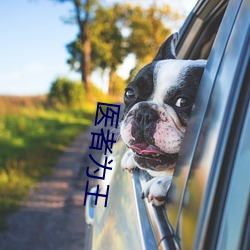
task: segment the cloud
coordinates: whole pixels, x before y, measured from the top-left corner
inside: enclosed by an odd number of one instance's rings
[[[10,68],[9,66],[1,72],[0,77],[0,94],[30,95],[43,94],[48,93],[52,81],[58,77],[62,76],[66,76],[74,80],[80,80],[80,75],[74,72],[70,71],[66,64],[61,65],[57,64],[53,68],[53,61],[46,64],[36,61],[31,61],[27,63],[22,67],[18,68]]]
[[[43,73],[45,71],[45,67],[41,64],[38,62],[31,62],[31,63],[27,65],[27,66],[24,70],[23,72],[28,73]]]
[[[32,90],[34,93],[45,92],[48,87],[46,88],[45,89],[44,82],[44,76],[46,73],[46,68],[40,63],[36,61],[32,61],[19,68],[11,68],[9,67],[1,73],[0,78],[0,94],[32,94]]]
[[[13,69],[8,72],[4,71],[0,77],[0,84],[1,82],[5,84],[8,83],[12,83],[16,81],[20,81],[21,82],[25,79],[30,78],[31,75],[41,74],[41,73],[45,72],[45,68],[41,63],[37,62],[31,62],[29,63],[23,67],[18,69]]]

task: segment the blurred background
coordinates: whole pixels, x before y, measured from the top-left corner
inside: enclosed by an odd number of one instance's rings
[[[173,31],[177,31],[196,2],[195,0],[129,1],[101,0],[22,0],[14,1],[2,0],[0,4],[0,30],[1,34],[0,45],[0,216],[0,230],[6,230],[5,219],[6,215],[20,206],[20,202],[28,198],[28,190],[34,187],[39,178],[49,174],[59,155],[72,140],[92,124],[96,107],[96,101],[111,103],[122,101],[124,88],[142,66],[151,61],[161,44]]]

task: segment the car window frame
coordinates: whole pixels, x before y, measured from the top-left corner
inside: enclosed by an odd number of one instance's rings
[[[234,26],[234,22],[240,10],[242,1],[237,2],[239,6],[235,6],[235,1],[231,1],[226,14],[225,15],[226,17],[223,21],[221,25],[224,28],[226,24],[228,28],[228,34],[226,37],[219,29],[219,37],[216,38],[215,45],[216,49],[212,50],[208,63],[207,68],[204,73],[203,77],[202,82],[208,84],[209,81],[213,83],[210,87],[211,87],[211,91],[214,91],[214,83],[218,76],[225,52],[229,40]],[[209,214],[207,211],[199,217],[199,225],[197,230],[198,234],[196,238],[196,242],[195,249],[201,249],[204,243],[202,240],[205,236],[208,222]],[[196,157],[197,150],[204,142],[200,142],[200,135],[204,132],[201,130],[205,128],[204,121],[205,119],[203,115],[202,120],[203,121],[200,125],[197,135],[194,138],[192,132],[187,135],[193,139],[191,146],[192,148],[193,144],[195,149],[189,157],[190,162],[186,166],[191,166],[196,164],[192,161]],[[218,173],[213,173],[216,170],[211,170],[213,178],[217,175],[217,177],[209,182],[207,189],[210,191],[205,191],[210,197],[211,201],[207,201],[204,197],[203,206],[200,211],[205,211],[204,207],[209,210],[213,199],[211,198],[214,194],[214,189],[213,185],[216,185],[217,181],[216,178],[218,178]],[[188,125],[189,131],[194,128],[191,126],[195,124],[195,119],[200,116],[197,114],[201,107],[198,104],[199,108],[194,111],[193,116],[193,122],[191,116],[191,124]],[[198,95],[202,91],[208,94],[207,101],[211,100],[210,94],[205,91],[201,89],[197,94],[200,101],[204,102],[204,95]],[[208,112],[209,102],[204,107],[204,112]],[[190,177],[190,171],[185,171],[185,177]],[[183,204],[185,200],[185,196],[183,196],[179,204]],[[185,195],[186,189],[186,182],[183,186],[183,190]],[[186,138],[186,144],[190,146],[190,141]],[[181,238],[181,234],[178,231],[179,228],[177,226],[177,233]],[[231,15],[235,12],[235,18]],[[181,175],[184,171],[179,169],[180,173],[182,171]],[[233,111],[231,116],[233,117]],[[228,25],[231,23],[230,27]],[[185,179],[188,181],[188,178]],[[222,151],[225,149],[221,149]],[[225,147],[226,145],[222,146]],[[178,216],[181,217],[181,215]]]

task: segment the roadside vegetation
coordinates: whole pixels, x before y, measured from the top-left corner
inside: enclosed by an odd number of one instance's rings
[[[180,17],[167,5],[159,6],[155,4],[145,7],[138,5],[118,4],[102,6],[100,1],[96,0],[84,1],[77,1],[69,0],[72,4],[74,10],[69,17],[68,23],[77,24],[79,32],[73,41],[66,46],[69,56],[68,63],[73,71],[81,73],[81,82],[75,82],[65,78],[59,78],[52,82],[50,91],[47,96],[27,97],[0,96],[0,230],[5,228],[4,219],[8,213],[17,209],[28,196],[28,192],[42,176],[49,175],[59,155],[72,140],[93,123],[97,102],[113,103],[121,101],[126,83],[131,80],[139,68],[152,60],[161,44],[172,31],[167,24],[169,20],[175,20]],[[109,95],[105,95],[90,82],[90,74],[100,70],[103,74],[103,78],[108,72],[108,91]],[[117,70],[130,55],[135,55],[135,64],[131,61],[127,67],[130,72],[127,81],[120,77]],[[60,3],[67,2],[63,0],[52,0]]]
[[[9,212],[15,211],[28,196],[28,192],[42,176],[49,175],[52,171],[52,167],[56,162],[57,158],[71,141],[93,123],[96,109],[96,102],[101,101],[109,103],[115,101],[113,98],[103,95],[100,91],[93,89],[95,96],[91,102],[83,99],[79,100],[78,97],[83,98],[81,91],[77,92],[79,96],[64,78],[54,82],[53,94],[50,93],[53,98],[48,98],[47,96],[27,97],[0,96],[0,230],[5,228],[4,219]],[[63,95],[57,88],[72,90],[65,92],[69,99],[63,99]],[[57,96],[56,92],[59,92],[58,96],[60,100],[57,100]],[[77,83],[76,90],[80,87]],[[73,96],[68,96],[70,91]],[[66,100],[67,105],[61,100]],[[78,100],[78,103],[72,99]],[[58,87],[56,83],[59,82]]]

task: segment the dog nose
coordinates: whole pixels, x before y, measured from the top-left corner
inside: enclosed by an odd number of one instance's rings
[[[159,118],[158,114],[155,110],[147,109],[140,109],[136,112],[135,117],[135,122],[138,127],[142,129],[148,127],[153,123]]]

